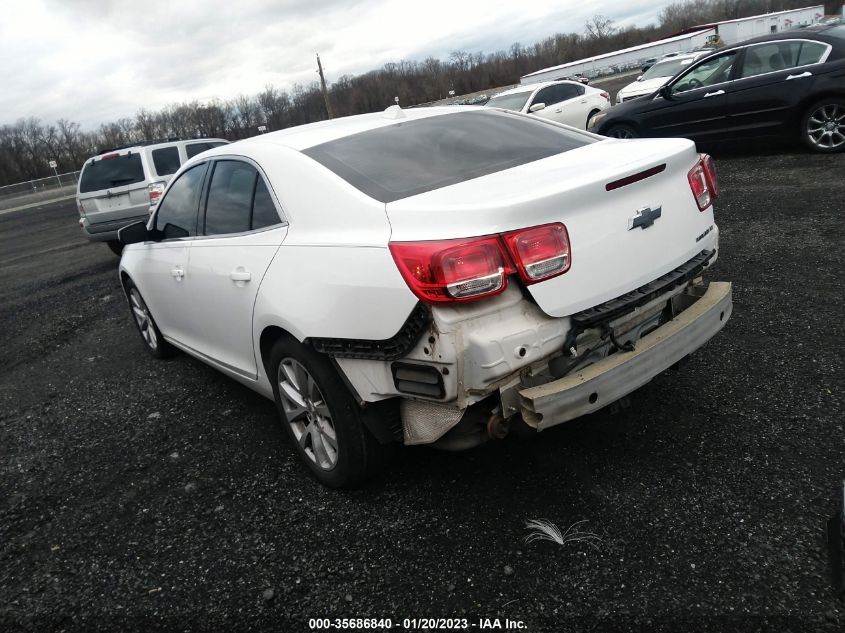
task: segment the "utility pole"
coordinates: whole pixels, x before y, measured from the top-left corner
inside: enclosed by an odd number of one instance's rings
[[[333,113],[326,84],[320,59],[319,54],[317,54],[318,72],[320,78],[321,84],[321,88],[324,99],[327,112],[329,120],[333,118]]]

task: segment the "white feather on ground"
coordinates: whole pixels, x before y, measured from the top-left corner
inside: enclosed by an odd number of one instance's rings
[[[580,531],[580,526],[588,520],[583,520],[573,523],[563,534],[556,525],[547,519],[535,519],[526,521],[526,528],[530,531],[529,535],[525,537],[525,542],[529,543],[540,540],[548,540],[563,545],[570,543],[584,542],[592,546],[593,548],[598,549],[598,544],[602,540],[596,533]]]

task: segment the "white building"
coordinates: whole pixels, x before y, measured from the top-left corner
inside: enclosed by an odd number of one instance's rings
[[[815,5],[809,7],[696,26],[669,38],[540,70],[521,77],[520,84],[528,84],[548,81],[577,74],[597,76],[638,68],[648,59],[658,58],[669,52],[686,51],[702,46],[717,35],[727,45],[762,35],[784,31],[816,23],[824,17],[824,5]]]

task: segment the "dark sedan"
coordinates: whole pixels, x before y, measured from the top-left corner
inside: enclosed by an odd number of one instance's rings
[[[703,144],[766,136],[801,138],[811,149],[822,152],[835,152],[845,150],[845,25],[810,27],[753,39],[719,51],[700,60],[676,76],[654,94],[622,103],[590,119],[590,130],[599,134],[620,138],[653,137],[686,137]]]

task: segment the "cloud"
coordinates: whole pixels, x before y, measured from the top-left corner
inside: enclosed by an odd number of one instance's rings
[[[320,53],[329,80],[378,68],[391,61],[422,59],[429,55],[443,59],[453,50],[496,52],[517,41],[528,44],[558,32],[583,31],[584,22],[595,13],[607,14],[618,22],[653,19],[658,9],[651,0],[628,0],[621,12],[602,0],[533,0],[530,4],[501,0],[476,1],[432,0],[421,6],[402,0],[240,0],[147,0],[141,4],[114,0],[13,0],[0,23],[0,124],[31,115],[50,122],[62,117],[81,122],[86,129],[146,109],[157,109],[174,102],[231,98],[239,94],[255,94],[269,83],[288,90],[296,83],[307,85],[317,80],[315,53]]]

